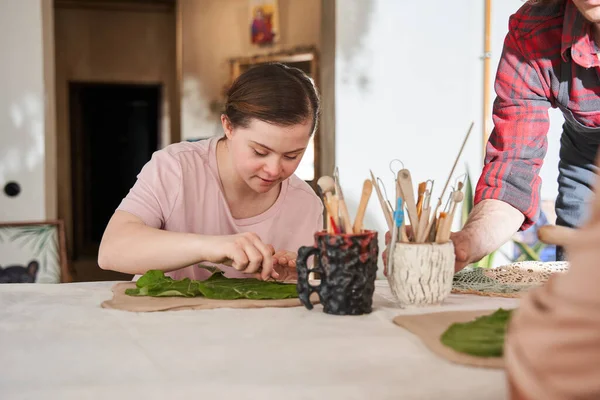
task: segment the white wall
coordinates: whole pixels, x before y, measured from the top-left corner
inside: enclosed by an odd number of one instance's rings
[[[3,57],[0,66],[0,221],[36,220],[45,218],[44,169],[44,91],[43,68],[42,17],[42,0],[0,1],[0,53]],[[7,181],[17,181],[21,186],[21,195],[9,199],[4,193],[3,188]]]
[[[369,175],[369,168],[385,181],[391,199],[394,195],[393,178],[387,164],[397,157],[410,169],[415,183],[434,178],[437,200],[470,123],[474,120],[475,126],[454,176],[463,174],[467,163],[475,184],[482,166],[483,154],[483,66],[484,38],[484,2],[471,0],[420,2],[404,0],[346,0],[338,3],[336,14],[336,158],[344,191],[351,214],[355,213],[363,182]],[[508,24],[508,17],[524,3],[520,0],[493,1],[492,42],[492,73],[489,80],[492,85]],[[556,194],[555,182],[558,145],[557,122],[553,120],[550,152],[543,173],[543,198],[553,198]],[[365,225],[381,232],[379,248],[383,249],[383,233],[388,229],[375,194],[369,204]],[[496,95],[492,88],[490,105]],[[498,257],[497,264],[506,261]]]

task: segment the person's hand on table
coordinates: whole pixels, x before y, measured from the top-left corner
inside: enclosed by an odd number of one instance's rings
[[[283,266],[293,268],[297,267],[296,266],[297,253],[285,250],[279,250],[272,255],[274,264],[278,264],[279,266]]]
[[[486,255],[484,254],[479,254],[473,250],[475,249],[482,248],[478,234],[469,230],[462,230],[464,231],[452,232],[449,240],[453,242],[455,254],[455,272],[460,271],[468,265],[481,259]],[[384,269],[384,276],[387,276],[387,268],[389,245],[391,238],[391,234],[388,230],[385,235],[385,243],[386,247],[382,254]],[[407,235],[410,235],[411,229],[410,225],[406,226]]]
[[[273,253],[274,270],[279,274],[278,281],[297,281],[297,274],[296,265],[297,253],[289,251],[283,250]]]
[[[480,260],[488,254],[483,250],[486,246],[486,243],[483,243],[483,239],[484,235],[479,234],[476,230],[464,229],[456,232],[452,232],[450,238],[454,245],[455,257],[455,272],[457,272],[469,265]]]
[[[211,236],[205,237],[202,243],[204,248],[202,254],[204,255],[205,261],[229,265],[237,270],[254,276],[260,279],[266,280],[270,278],[276,279],[280,279],[278,272],[274,270],[274,262],[273,257],[274,251],[273,247],[262,242],[257,234],[247,232],[233,235],[219,236]]]

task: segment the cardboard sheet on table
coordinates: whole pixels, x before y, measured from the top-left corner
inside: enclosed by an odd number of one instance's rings
[[[187,298],[181,297],[168,297],[130,296],[125,294],[125,290],[129,288],[135,288],[135,282],[116,283],[112,289],[113,295],[112,299],[105,301],[100,305],[104,308],[108,308],[136,312],[170,311],[175,310],[198,309],[235,308],[240,308],[297,307],[302,305],[298,298],[273,300],[253,300],[249,299],[225,300],[210,299],[202,297]],[[318,303],[318,298],[314,293],[310,300],[314,304]]]
[[[461,323],[471,321],[478,317],[493,313],[496,310],[477,310],[475,311],[462,311],[446,312],[416,315],[401,315],[394,318],[392,322],[406,329],[420,338],[423,343],[432,351],[439,356],[445,359],[455,363],[471,366],[487,368],[496,368],[500,369],[504,367],[503,357],[478,357],[458,352],[444,345],[440,340],[441,335],[445,332],[448,327],[454,323]]]

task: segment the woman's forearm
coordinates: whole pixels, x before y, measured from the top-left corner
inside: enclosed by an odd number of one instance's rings
[[[98,264],[103,269],[117,271],[130,274],[142,274],[151,269],[157,269],[165,271],[170,271],[189,266],[202,261],[202,236],[195,234],[165,231],[146,226],[137,217],[116,214],[109,223],[103,236],[99,251]]]

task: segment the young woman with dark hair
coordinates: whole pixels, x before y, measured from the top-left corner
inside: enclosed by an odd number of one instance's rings
[[[313,244],[313,233],[323,228],[323,205],[309,185],[294,175],[317,124],[320,106],[318,93],[311,80],[301,70],[276,63],[255,66],[239,76],[228,91],[225,109],[221,117],[224,136],[191,143],[183,142],[171,145],[155,153],[139,174],[135,184],[113,215],[102,238],[98,261],[101,268],[134,274],[142,274],[151,269],[159,269],[176,279],[187,277],[200,280],[208,277],[209,271],[193,266],[203,262],[217,264],[230,277],[253,277],[283,279],[293,276],[297,249],[301,246]]]

